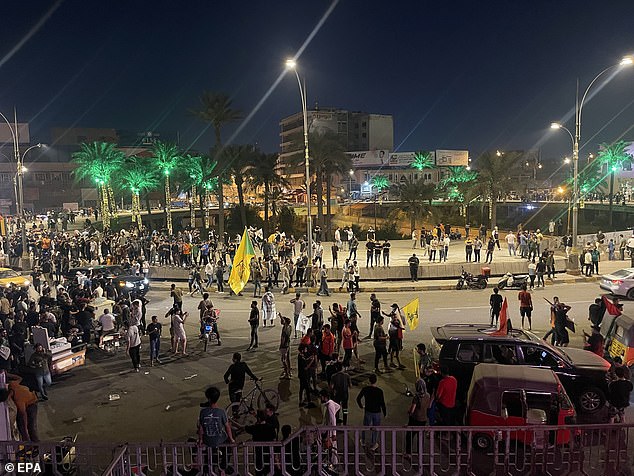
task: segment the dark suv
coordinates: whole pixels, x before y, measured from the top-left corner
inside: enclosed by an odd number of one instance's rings
[[[585,413],[593,413],[601,409],[605,403],[607,392],[607,375],[610,365],[607,361],[593,353],[581,349],[554,347],[532,333],[521,330],[513,330],[510,334],[502,336],[493,336],[494,329],[481,324],[451,324],[431,328],[433,338],[432,351],[438,359],[441,366],[446,366],[458,380],[458,400],[464,402],[471,381],[474,366],[480,363],[496,363],[510,365],[527,365],[552,369],[558,376],[566,391],[579,411]]]

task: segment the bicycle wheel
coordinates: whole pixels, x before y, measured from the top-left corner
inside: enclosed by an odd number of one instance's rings
[[[279,393],[273,389],[265,389],[261,391],[257,401],[258,409],[262,410],[266,409],[266,405],[270,403],[273,405],[275,412],[278,409],[280,401]]]
[[[257,421],[256,417],[250,412],[248,406],[243,402],[235,402],[226,407],[226,413],[233,431],[238,434],[244,431],[244,427],[250,425],[254,425]]]

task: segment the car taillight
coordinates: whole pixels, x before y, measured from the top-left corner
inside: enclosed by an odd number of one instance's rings
[[[623,281],[621,280],[611,280],[611,283],[617,285],[619,285],[623,283]]]

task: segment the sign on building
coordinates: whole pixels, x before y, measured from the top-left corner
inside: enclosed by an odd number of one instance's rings
[[[393,153],[389,154],[389,166],[397,167],[400,166],[410,166],[413,161],[415,156],[415,152],[403,152],[399,153]]]
[[[389,157],[388,150],[371,150],[373,151],[368,151],[346,152],[346,155],[350,157],[355,168],[367,166],[382,166],[387,165]]]
[[[436,166],[469,166],[468,157],[468,151],[460,150],[436,150]]]

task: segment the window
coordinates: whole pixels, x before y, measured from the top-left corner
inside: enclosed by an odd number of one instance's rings
[[[544,410],[548,416],[554,404],[556,406],[555,396],[550,393],[542,392],[530,392],[526,391],[526,401],[528,409],[537,409]]]
[[[518,391],[505,391],[502,396],[502,408],[506,408],[509,417],[524,417],[524,407],[521,393]]]
[[[367,126],[367,124],[364,120],[362,123],[362,128],[366,128]]]
[[[484,362],[491,363],[497,363],[507,365],[513,365],[518,363],[516,354],[515,345],[511,344],[487,344],[485,350]]]
[[[559,367],[561,361],[551,353],[539,347],[531,345],[522,345],[521,348],[525,364],[535,366],[553,368]]]
[[[367,137],[367,133],[363,132],[362,134],[362,138],[366,138]]]
[[[477,343],[464,343],[459,345],[457,353],[457,360],[461,362],[480,362],[481,358],[481,344]]]

